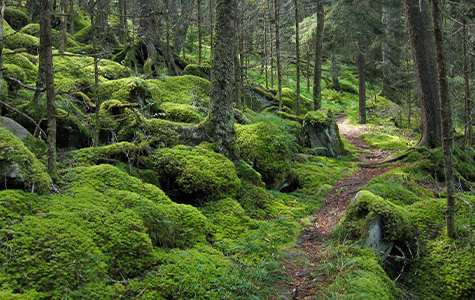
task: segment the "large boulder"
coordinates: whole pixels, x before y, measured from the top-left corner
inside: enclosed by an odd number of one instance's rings
[[[339,130],[335,119],[331,113],[320,111],[313,111],[306,114],[303,123],[303,128],[304,146],[312,148],[317,154],[333,157],[338,157],[344,155],[345,153],[344,147],[339,134]]]

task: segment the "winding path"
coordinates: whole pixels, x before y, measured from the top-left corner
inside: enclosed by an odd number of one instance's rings
[[[348,206],[351,201],[360,190],[367,185],[370,180],[388,171],[388,167],[368,167],[368,164],[382,162],[389,156],[389,152],[371,148],[364,141],[360,136],[368,129],[363,125],[352,125],[346,117],[342,117],[337,120],[340,132],[358,151],[358,161],[361,165],[360,169],[353,174],[340,180],[327,195],[321,209],[313,216],[311,225],[306,228],[300,237],[297,247],[297,252],[301,253],[300,256],[305,256],[305,260],[295,254],[288,257],[284,264],[287,275],[291,278],[290,291],[286,296],[283,296],[284,299],[314,299],[319,289],[317,282],[312,277],[309,267],[317,265],[322,259],[323,248],[331,232],[343,217]]]

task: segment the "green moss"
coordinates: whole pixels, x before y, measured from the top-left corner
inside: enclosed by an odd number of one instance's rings
[[[185,68],[183,72],[183,75],[191,75],[203,78],[209,80],[210,80],[211,68],[209,65],[204,65],[190,64],[185,67]]]
[[[34,82],[37,78],[37,69],[36,65],[31,62],[26,55],[20,54],[22,53],[13,54],[12,52],[4,51],[4,62],[5,64],[14,65],[20,67],[24,74],[24,79],[23,77],[24,82]],[[11,76],[21,80],[23,79],[13,76]]]
[[[21,66],[13,65],[15,64],[9,64],[7,63],[3,65],[3,69],[4,75],[6,78],[11,77],[18,80],[22,82],[25,82],[27,77],[26,74]]]
[[[254,169],[246,162],[242,160],[241,160],[237,163],[236,170],[237,168],[237,173],[240,179],[251,183],[257,186],[261,186],[262,187],[264,186],[264,182],[262,180],[262,175]]]
[[[44,204],[39,197],[34,194],[28,193],[22,191],[14,190],[5,190],[0,192],[0,229],[5,227],[5,226],[20,222],[26,216],[35,214],[41,211],[41,205]]]
[[[45,193],[49,192],[52,184],[51,180],[44,166],[25,146],[22,142],[6,129],[0,128],[0,171],[3,178],[11,178],[10,174],[16,174],[16,178],[12,178],[14,186],[20,186],[26,190],[41,193]]]
[[[93,29],[91,25],[89,24],[88,24],[82,28],[73,35],[74,40],[75,40],[82,43],[87,43],[91,41],[93,33]]]
[[[203,115],[196,110],[192,105],[169,102],[165,102],[160,104],[159,111],[159,115],[160,117],[171,121],[187,123],[198,123],[204,120]]]
[[[0,250],[3,270],[8,275],[6,284],[14,285],[19,291],[34,289],[38,291],[50,293],[51,297],[56,299],[68,295],[71,290],[75,290],[89,283],[105,279],[106,267],[104,256],[94,243],[92,238],[93,233],[77,226],[65,220],[34,216],[26,217],[22,223],[11,226],[8,231],[8,240],[6,236],[7,232],[3,231],[2,244]]]
[[[364,190],[359,192],[356,198],[347,211],[340,229],[344,231],[350,237],[358,239],[366,236],[369,224],[378,216],[383,217],[383,238],[385,242],[412,241],[415,236],[415,228],[411,222],[410,215],[406,209],[371,193],[371,192]]]
[[[313,111],[309,112],[305,115],[304,122],[309,124],[312,126],[316,127],[329,124],[330,123],[334,120],[331,113],[330,113],[326,111],[319,110],[317,111]]]
[[[19,300],[36,300],[41,299],[45,297],[45,294],[39,293],[35,291],[27,291],[23,293],[15,293],[11,291],[5,290],[1,290],[0,293],[0,299]]]
[[[327,250],[325,260],[318,268],[319,274],[325,274],[327,279],[326,285],[317,298],[323,298],[373,300],[378,300],[382,299],[387,300],[400,299],[401,292],[387,275],[381,266],[378,258],[374,252],[369,249],[367,249],[342,245],[331,247]]]
[[[238,201],[244,209],[249,216],[256,219],[269,219],[273,218],[278,217],[288,216],[290,209],[279,199],[273,197],[265,188],[256,186],[252,184],[247,182],[243,182],[237,198]]]
[[[33,52],[37,50],[39,45],[39,39],[36,37],[30,35],[15,31],[5,20],[4,22],[4,32],[5,36],[4,37],[5,47],[12,50],[25,48],[27,51]]]
[[[119,100],[125,102],[129,102],[136,103],[146,108],[152,105],[151,99],[151,95],[149,91],[145,81],[143,79],[136,77],[129,77],[116,80],[107,81],[101,84],[99,94],[101,99],[107,100],[114,99]]]
[[[411,286],[418,297],[425,299],[469,299],[473,294],[475,290],[475,253],[473,250],[473,245],[468,241],[455,241],[444,236],[438,238],[427,243],[426,253],[418,259],[409,272],[410,276],[407,281]]]
[[[151,119],[146,119],[134,117],[129,115],[129,121],[121,129],[118,133],[120,140],[136,140],[149,143],[152,147],[169,147],[177,145],[179,142],[179,131],[187,125],[185,124],[155,118]]]
[[[242,158],[247,162],[262,175],[264,180],[268,185],[273,186],[280,185],[290,173],[290,163],[293,158],[294,153],[296,149],[296,138],[283,128],[271,122],[260,122],[255,124],[245,125],[236,125],[236,140],[237,148]]]
[[[404,138],[400,136],[383,133],[373,132],[368,133],[364,133],[362,136],[363,140],[368,143],[372,147],[384,150],[401,151],[407,150],[411,144],[411,142]]]
[[[239,188],[240,182],[232,162],[222,155],[199,147],[177,146],[173,148],[159,149],[148,159],[148,166],[154,169],[157,173],[163,186],[173,198],[190,203],[199,203],[205,200],[212,199],[218,199],[227,195],[234,195]]]
[[[19,30],[30,22],[28,15],[23,11],[20,9],[13,7],[5,7],[4,12],[4,18],[7,23],[15,30]]]
[[[39,38],[40,29],[40,25],[36,23],[30,23],[21,29],[20,32],[33,36],[35,36]],[[59,48],[61,43],[62,36],[61,32],[55,29],[51,30],[53,45],[55,48]],[[69,33],[66,33],[66,47],[79,47],[79,43],[75,41]]]

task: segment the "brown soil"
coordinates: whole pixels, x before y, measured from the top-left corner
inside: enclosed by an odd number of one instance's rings
[[[306,228],[300,237],[296,250],[306,257],[297,259],[297,255],[293,255],[286,260],[284,264],[287,275],[291,278],[290,289],[290,294],[283,297],[289,299],[314,299],[319,289],[319,286],[308,269],[316,265],[322,260],[323,250],[329,235],[342,218],[350,202],[361,189],[367,185],[370,180],[388,171],[388,167],[368,167],[368,164],[382,162],[388,157],[390,153],[376,149],[370,148],[361,137],[367,128],[363,125],[356,125],[350,124],[347,118],[342,117],[338,121],[340,132],[346,139],[358,149],[359,154],[358,160],[361,164],[360,170],[353,174],[340,180],[327,195],[322,207],[313,217],[312,224]]]

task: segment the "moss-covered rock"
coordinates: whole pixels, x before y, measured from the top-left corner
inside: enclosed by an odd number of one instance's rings
[[[192,75],[203,78],[209,80],[210,80],[211,72],[211,67],[208,65],[204,65],[191,64],[187,65],[183,71],[183,75]]]
[[[305,139],[304,145],[313,149],[316,153],[332,157],[336,157],[346,154],[344,147],[339,134],[339,130],[332,112],[316,111],[306,113],[303,123],[303,132]]]
[[[4,14],[4,18],[7,23],[15,30],[19,30],[25,26],[30,22],[30,20],[28,16],[23,10],[13,7],[5,7]]]
[[[37,66],[25,55],[20,53],[12,54],[14,52],[4,51],[4,64],[14,65],[20,67],[24,74],[23,82],[26,83],[34,82],[37,78]],[[23,79],[13,76],[15,78],[21,80]]]
[[[20,32],[31,35],[31,36],[35,36],[39,38],[40,26],[39,24],[35,23],[31,23],[21,28]],[[55,29],[51,30],[53,45],[56,49],[60,47],[62,37],[61,36],[61,32]],[[66,45],[65,45],[67,48],[72,47],[79,47],[79,43],[75,41],[69,33],[66,33]]]
[[[50,191],[52,184],[51,178],[48,175],[44,166],[26,146],[15,136],[5,128],[0,127],[0,173],[3,178],[5,178],[5,187],[12,188],[20,188],[28,191],[32,191],[40,193],[46,193]]]
[[[160,104],[158,116],[161,118],[166,119],[171,121],[187,123],[198,123],[204,120],[203,114],[198,112],[196,108],[191,105],[187,104],[176,103],[170,102],[167,102]]]
[[[89,283],[105,280],[106,269],[105,258],[103,254],[94,243],[93,238],[94,234],[87,230],[65,220],[35,216],[25,217],[24,222],[10,226],[8,231],[2,231],[2,244],[0,248],[0,260],[2,264],[2,269],[7,275],[1,284],[14,285],[18,291],[25,291],[33,289],[42,292],[49,293],[50,297],[58,299],[67,295],[72,291],[80,288]]]
[[[222,198],[227,195],[234,195],[239,188],[240,182],[233,164],[223,155],[198,147],[177,146],[173,148],[158,149],[148,160],[149,167],[155,170],[160,178],[161,185],[169,194],[173,198],[183,202],[192,203],[201,203],[206,200]]]
[[[271,122],[258,122],[258,123],[247,125],[236,125],[236,145],[241,157],[262,175],[264,182],[271,186],[280,186],[290,173],[290,163],[293,158],[296,147],[296,138],[281,127]]]
[[[5,20],[4,23],[4,32],[5,36],[4,37],[5,47],[12,50],[19,49],[25,49],[31,53],[37,51],[39,44],[39,40],[37,37],[33,36],[23,33],[15,31]]]

